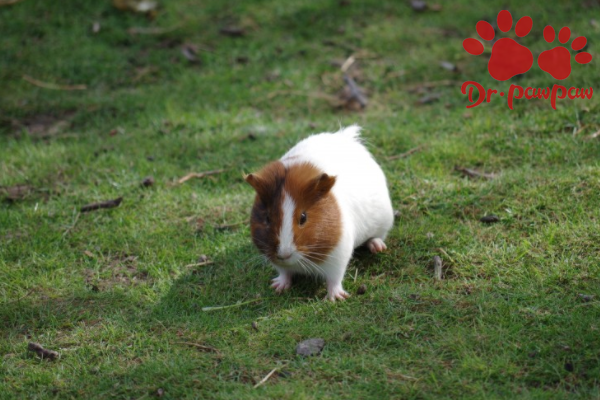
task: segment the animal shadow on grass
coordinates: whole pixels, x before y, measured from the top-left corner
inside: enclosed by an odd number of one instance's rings
[[[279,296],[270,286],[272,279],[278,274],[253,246],[249,243],[212,260],[212,264],[193,267],[174,282],[168,292],[157,304],[154,310],[155,318],[175,322],[198,323],[204,326],[213,324],[217,326],[238,325],[246,320],[253,321],[259,314],[275,312],[317,299],[319,295],[325,296],[326,291],[322,282],[311,277],[295,277],[292,288]],[[224,307],[206,312],[206,308]]]
[[[235,249],[220,257],[213,260],[212,264],[195,267],[175,281],[168,292],[155,306],[153,316],[158,319],[174,323],[197,324],[206,328],[210,326],[223,328],[236,326],[254,321],[257,317],[304,305],[308,302],[323,301],[327,293],[325,281],[321,278],[308,275],[295,275],[290,289],[279,295],[270,287],[271,281],[277,274],[270,264],[263,259],[252,245],[248,244]],[[353,272],[355,264],[361,270],[377,262],[377,258],[367,250],[358,249],[351,264]],[[351,282],[350,271],[346,276],[346,281]]]

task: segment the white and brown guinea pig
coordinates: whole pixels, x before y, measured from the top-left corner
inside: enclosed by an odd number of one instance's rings
[[[384,240],[393,223],[394,216],[384,173],[360,140],[360,126],[353,125],[334,133],[324,133],[313,135],[301,141],[284,155],[280,160],[272,162],[257,172],[248,175],[244,178],[257,192],[251,216],[251,231],[253,241],[260,251],[267,257],[279,274],[273,281],[272,286],[278,293],[290,288],[292,275],[298,273],[320,275],[326,279],[328,293],[327,298],[333,301],[350,296],[342,287],[343,277],[354,249],[364,244],[374,253],[386,250]]]

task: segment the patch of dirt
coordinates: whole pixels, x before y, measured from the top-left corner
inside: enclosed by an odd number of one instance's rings
[[[27,117],[20,120],[15,119],[11,119],[9,124],[11,127],[15,137],[20,138],[25,130],[31,138],[42,140],[57,136],[67,130],[71,127],[71,122],[76,113],[74,110],[70,110],[57,114],[39,114]]]
[[[85,278],[89,288],[94,292],[105,291],[117,286],[127,286],[138,285],[149,280],[148,273],[144,271],[140,271],[138,267],[137,256],[126,254],[117,254],[103,261],[103,265],[99,271],[88,269],[84,271]]]

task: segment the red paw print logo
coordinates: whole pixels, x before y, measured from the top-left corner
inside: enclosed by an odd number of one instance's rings
[[[543,52],[538,56],[538,65],[542,70],[547,72],[556,79],[561,80],[565,79],[571,74],[571,55],[568,49],[562,46],[558,46]],[[546,42],[551,43],[555,40],[555,31],[553,27],[549,25],[544,28],[543,35]],[[571,33],[569,27],[564,27],[559,31],[558,38],[559,42],[563,44],[570,40]],[[581,35],[572,41],[571,48],[576,51],[580,50],[586,45],[587,39]],[[592,59],[592,54],[585,52],[580,52],[575,57],[575,61],[580,64],[584,64],[589,63]]]
[[[509,79],[516,75],[522,74],[528,71],[533,64],[533,56],[531,51],[526,47],[519,44],[514,40],[510,38],[501,38],[495,42],[492,48],[492,54],[488,64],[488,70],[491,76],[497,80],[504,81]],[[495,30],[487,21],[479,21],[476,26],[477,32],[481,38],[487,41],[493,40],[495,36]],[[497,24],[499,29],[503,32],[507,32],[511,29],[513,22],[512,16],[508,10],[501,10],[497,17]],[[483,45],[478,39],[468,38],[463,41],[463,47],[469,54],[478,55],[482,54],[484,50]],[[532,27],[532,19],[528,16],[524,16],[516,23],[515,32],[517,36],[522,37],[526,36],[530,31]]]

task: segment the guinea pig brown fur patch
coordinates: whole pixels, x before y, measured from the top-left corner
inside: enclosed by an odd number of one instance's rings
[[[286,172],[283,164],[278,160],[267,165],[257,172],[246,176],[245,179],[257,192],[251,215],[251,233],[253,241],[257,248],[271,260],[275,260],[279,243],[278,234],[278,228],[282,223],[283,217],[282,202],[280,201]]]
[[[309,163],[292,164],[286,171],[284,189],[292,198],[296,206],[293,219],[294,242],[298,251],[314,262],[322,262],[339,241],[342,232],[341,215],[337,202],[329,190],[334,186],[336,178],[328,175]],[[306,214],[306,220],[305,224],[300,224],[302,213]],[[315,248],[315,243],[320,244]]]

